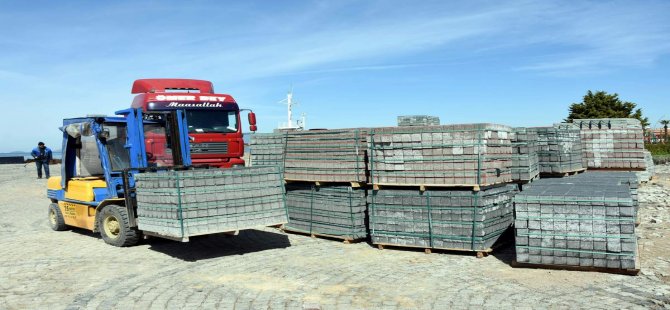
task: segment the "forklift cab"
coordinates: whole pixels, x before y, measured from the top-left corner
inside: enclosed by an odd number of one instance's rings
[[[115,117],[95,116],[63,120],[63,152],[61,177],[51,177],[48,181],[47,197],[52,201],[49,212],[50,224],[54,230],[64,230],[68,225],[101,232],[106,242],[114,241],[115,236],[125,241],[114,245],[130,245],[122,233],[135,233],[139,236],[138,232],[128,230],[136,229],[133,174],[148,168],[183,166],[191,166],[186,120],[181,110],[172,111],[143,113],[141,109],[128,109],[117,112]],[[112,208],[116,212],[114,221],[106,222],[99,214],[110,213]]]

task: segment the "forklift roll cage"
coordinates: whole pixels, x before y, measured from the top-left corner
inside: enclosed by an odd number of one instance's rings
[[[146,171],[173,170],[189,169],[192,165],[191,161],[188,128],[184,112],[180,110],[144,112],[140,109],[131,108],[115,112],[120,116],[110,117],[89,117],[66,119],[63,123],[63,157],[61,187],[61,191],[49,191],[48,196],[53,200],[70,202],[95,206],[97,210],[109,203],[123,199],[128,213],[130,227],[136,227],[136,203],[134,174]],[[79,138],[84,135],[94,137],[101,163],[102,175],[106,183],[106,190],[95,194],[95,202],[84,202],[65,198],[64,192],[67,188],[68,181],[77,176],[77,170],[76,163]],[[166,141],[172,151],[171,165],[160,167],[148,160],[146,150],[144,125],[161,124],[165,126]],[[128,167],[120,170],[114,169],[107,144],[110,131],[106,131],[105,126],[120,126],[125,127],[125,141],[123,148],[128,154]]]

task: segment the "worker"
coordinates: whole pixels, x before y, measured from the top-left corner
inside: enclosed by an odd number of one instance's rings
[[[38,179],[42,179],[42,166],[44,170],[47,180],[50,176],[49,167],[49,163],[52,159],[52,152],[50,148],[46,147],[43,142],[39,142],[37,147],[33,149],[31,153],[36,163]]]

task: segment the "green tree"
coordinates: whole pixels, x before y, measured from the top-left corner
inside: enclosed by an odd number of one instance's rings
[[[642,110],[639,108],[636,109],[637,104],[630,102],[625,102],[619,99],[616,93],[612,94],[602,91],[593,92],[589,90],[583,98],[583,102],[571,104],[569,108],[569,114],[565,121],[570,122],[575,119],[602,118],[634,118],[639,119],[644,129],[649,126],[648,118],[642,116]]]
[[[663,126],[664,130],[664,142],[668,143],[668,125],[670,124],[670,120],[661,120],[660,123],[665,126]]]

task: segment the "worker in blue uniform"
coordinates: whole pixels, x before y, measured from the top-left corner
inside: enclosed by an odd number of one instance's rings
[[[36,163],[38,179],[42,179],[42,169],[44,169],[45,175],[47,179],[50,177],[49,167],[49,163],[52,159],[52,152],[50,148],[46,147],[43,142],[39,142],[37,147],[33,149],[31,153]]]

